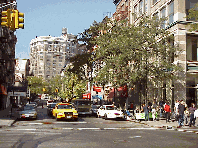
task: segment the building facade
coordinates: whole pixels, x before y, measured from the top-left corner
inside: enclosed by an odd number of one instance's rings
[[[8,97],[8,87],[12,86],[14,85],[15,73],[15,45],[17,41],[16,34],[15,36],[15,31],[11,30],[7,27],[3,27],[0,23],[0,110],[2,110],[6,108],[10,105],[10,101]],[[7,11],[7,9],[17,9],[17,4],[15,0],[2,0],[4,1],[0,1],[0,19],[1,17],[1,12],[3,11]]]
[[[71,57],[77,54],[81,54],[83,52],[78,46],[78,44],[76,44],[72,41],[75,39],[75,35],[69,34],[67,33],[67,29],[63,27],[62,31],[62,35],[59,37],[45,36],[35,37],[37,38],[31,40],[30,45],[30,74],[38,77],[40,76],[46,79],[52,78],[54,76],[61,73],[61,72],[65,65],[69,63],[70,56]]]
[[[28,92],[28,83],[26,78],[29,76],[29,59],[16,59],[15,72],[15,81],[13,86],[9,87],[8,88],[8,96],[9,100],[12,105],[22,105],[26,104],[28,100],[27,99],[29,93]]]
[[[167,100],[172,100],[173,103],[176,99],[185,101],[189,105],[193,102],[198,105],[197,93],[198,83],[198,32],[194,31],[190,32],[189,29],[189,24],[195,22],[195,20],[188,20],[186,17],[188,14],[189,9],[193,8],[197,2],[197,0],[115,0],[113,1],[117,8],[116,10],[118,14],[120,9],[127,10],[126,8],[122,8],[128,5],[130,12],[130,14],[126,17],[131,24],[134,24],[138,22],[138,18],[144,15],[152,16],[156,16],[159,18],[167,17],[167,19],[164,23],[162,27],[170,31],[174,37],[174,43],[177,44],[182,51],[180,52],[178,57],[174,59],[174,63],[182,67],[183,68],[183,72],[177,74],[182,77],[181,79],[176,81],[172,81],[171,84],[167,85],[161,87],[161,95],[160,99]],[[114,19],[115,17],[119,15],[114,15]]]

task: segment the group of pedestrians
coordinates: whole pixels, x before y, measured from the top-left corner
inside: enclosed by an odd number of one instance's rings
[[[183,100],[176,100],[174,107],[174,110],[171,112],[170,102],[167,102],[165,103],[162,101],[159,102],[157,106],[155,99],[152,104],[149,104],[149,102],[147,107],[147,104],[143,104],[142,111],[144,112],[145,116],[145,121],[149,121],[149,114],[151,111],[152,115],[153,121],[156,121],[156,114],[158,111],[160,118],[164,114],[166,119],[166,123],[171,121],[170,120],[171,114],[173,117],[174,115],[177,122],[178,120],[178,127],[182,127],[185,123],[186,124],[190,126],[188,127],[195,126],[195,119],[196,121],[195,112],[196,108],[194,103],[191,103],[191,105],[189,108],[187,105]],[[190,120],[188,124],[188,122],[190,116]]]
[[[186,104],[183,100],[179,101],[177,100],[175,107],[175,114],[178,119],[178,121],[179,127],[184,126],[184,122],[185,123],[189,125],[189,126],[189,127],[194,126],[195,126],[195,119],[196,121],[195,112],[196,108],[194,103],[191,103],[191,106],[188,108]],[[189,124],[188,123],[188,116],[190,116],[190,120]]]

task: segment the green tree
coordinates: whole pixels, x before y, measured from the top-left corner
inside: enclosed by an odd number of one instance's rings
[[[58,80],[60,81],[58,82],[62,84],[59,85],[59,90],[58,94],[61,98],[66,99],[64,98],[71,99],[74,97],[74,96],[78,98],[81,98],[83,93],[85,93],[86,85],[86,81],[83,80],[79,78],[77,74],[73,73],[70,71],[73,66],[69,66],[68,69],[67,67],[64,73],[64,76],[60,76]]]
[[[191,27],[189,31],[198,31],[198,4],[197,2],[193,8],[189,10],[189,15],[187,17],[188,21],[189,20],[195,21],[194,22],[190,24],[190,28]]]
[[[55,76],[45,83],[47,84],[46,87],[46,91],[47,89],[46,93],[54,97],[60,96],[58,95],[61,89],[62,80],[60,75],[57,75]]]
[[[87,76],[85,72],[85,65],[86,67],[86,71],[87,69],[88,73],[91,73],[93,69],[94,64],[93,57],[94,59],[93,48],[95,45],[95,41],[97,36],[99,35],[100,23],[97,23],[95,20],[90,27],[89,29],[85,29],[85,31],[81,33],[78,34],[78,36],[76,36],[76,38],[75,42],[77,42],[81,45],[79,46],[84,46],[86,47],[85,50],[83,54],[79,54],[75,56],[70,58],[70,62],[74,65],[73,66],[70,70],[72,72],[78,75],[79,78],[82,79],[87,80],[88,77]]]
[[[162,28],[161,27],[164,19],[159,20],[155,18],[143,17],[138,24],[134,25],[129,25],[126,21],[114,22],[110,21],[102,26],[101,29],[104,33],[98,37],[97,37],[95,42],[99,47],[95,52],[96,57],[95,61],[103,62],[103,67],[97,71],[96,81],[100,81],[104,82],[110,81],[114,87],[119,87],[127,84],[128,86],[139,85],[140,94],[141,92],[147,100],[147,85],[149,81],[155,82],[160,81],[171,80],[176,77],[172,74],[180,69],[180,68],[173,64],[174,58],[179,50],[176,45],[173,45],[173,39],[171,35],[170,37],[170,32]]]
[[[37,95],[38,94],[42,94],[43,92],[43,88],[45,88],[45,84],[42,77],[29,76],[28,78],[27,76],[28,86],[30,90],[32,94],[33,93]]]

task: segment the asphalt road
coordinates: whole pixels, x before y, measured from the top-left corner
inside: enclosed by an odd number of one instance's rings
[[[37,148],[56,147],[79,148],[100,147],[104,148],[108,148],[135,147],[142,148],[149,147],[173,147],[171,148],[179,147],[177,148],[184,147],[198,147],[198,134],[183,132],[176,131],[172,130],[163,130],[156,128],[150,128],[140,124],[132,122],[127,121],[123,121],[105,120],[100,118],[90,117],[80,117],[78,121],[57,121],[51,117],[47,116],[46,108],[43,109],[39,107],[37,108],[38,114],[38,120],[17,121],[13,127],[5,128],[0,129],[0,147],[3,148],[11,147],[12,148]]]

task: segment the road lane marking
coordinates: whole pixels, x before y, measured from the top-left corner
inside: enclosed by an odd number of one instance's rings
[[[27,123],[31,125],[32,124],[32,125],[37,124],[42,125],[40,124],[44,124],[42,123]]]
[[[75,128],[78,130],[100,130],[102,128]]]
[[[6,131],[13,131],[26,130],[35,130],[33,131],[37,130],[41,130],[39,129],[10,129]]]
[[[21,122],[23,126],[24,125],[29,125],[27,124],[32,125],[37,125],[50,124],[84,124],[88,122],[35,122],[31,123]]]
[[[71,130],[75,128],[60,128],[63,129],[71,129]]]
[[[43,134],[48,135],[57,134],[61,134],[63,133],[58,133],[46,132],[24,132],[24,133],[37,134]]]
[[[88,122],[52,122],[56,124],[56,123],[60,123],[63,124],[61,123],[68,124],[81,124],[82,123],[83,124]]]

